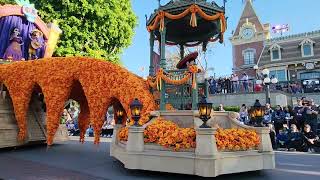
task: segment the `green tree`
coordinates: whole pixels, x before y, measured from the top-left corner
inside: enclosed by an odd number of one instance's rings
[[[39,15],[44,21],[48,23],[56,20],[63,32],[54,55],[55,56],[87,56],[105,59],[118,63],[119,61],[119,56],[123,49],[127,47],[131,44],[134,33],[134,29],[137,23],[137,18],[132,9],[130,0],[31,0],[31,3],[34,3]],[[14,0],[0,0],[0,4],[15,4]]]

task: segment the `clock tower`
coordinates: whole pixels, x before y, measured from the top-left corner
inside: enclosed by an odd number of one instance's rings
[[[264,41],[270,38],[270,24],[262,24],[256,14],[252,4],[252,0],[245,0],[245,6],[237,26],[230,40],[233,46],[233,72],[241,76],[243,73],[247,73],[251,79],[255,77],[255,70],[252,68],[256,65],[259,58],[262,52],[264,45]]]

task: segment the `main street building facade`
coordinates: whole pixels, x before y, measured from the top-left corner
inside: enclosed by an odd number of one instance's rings
[[[251,78],[255,78],[257,73],[253,66],[257,65],[260,70],[267,68],[270,70],[270,75],[278,78],[279,81],[292,81],[300,83],[304,85],[311,84],[319,84],[320,76],[320,31],[315,31],[275,38],[270,38],[270,25],[261,23],[253,7],[251,0],[246,0],[245,7],[235,31],[230,39],[233,46],[233,70],[236,74],[240,75],[246,72]]]

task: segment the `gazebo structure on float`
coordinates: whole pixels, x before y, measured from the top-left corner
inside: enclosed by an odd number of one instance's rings
[[[173,87],[167,84],[179,85],[184,84],[181,80],[188,79],[180,73],[185,74],[187,69],[175,71],[166,71],[166,45],[180,45],[180,56],[181,60],[179,64],[183,61],[187,62],[188,60],[184,59],[185,55],[185,47],[194,47],[202,44],[202,50],[205,51],[208,43],[218,41],[223,44],[223,36],[226,29],[225,8],[219,6],[214,2],[208,2],[205,0],[172,0],[164,6],[160,6],[150,17],[147,21],[147,29],[150,33],[150,59],[149,76],[153,77],[158,80],[157,82],[157,86],[160,93],[160,110],[166,110],[166,104],[170,103],[177,104],[172,101],[174,98],[169,97],[168,88]],[[191,101],[192,103],[192,109],[197,109],[196,105],[198,101],[198,86],[193,83],[197,81],[193,79],[192,90],[189,90],[191,93],[190,99],[180,103],[181,105]],[[158,40],[160,44],[160,70],[156,72],[153,58],[154,40]],[[160,83],[158,78],[164,74],[169,76],[167,77],[180,76],[175,78],[170,82],[163,77]],[[184,107],[178,107],[174,104],[174,108],[183,109],[187,109]],[[180,93],[185,99],[187,96]],[[159,90],[159,83],[162,85]],[[159,71],[163,74],[159,76]],[[194,74],[192,77],[197,78]]]

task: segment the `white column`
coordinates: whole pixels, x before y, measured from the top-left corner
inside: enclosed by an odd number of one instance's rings
[[[117,124],[114,126],[112,140],[112,144],[114,145],[118,144],[118,139],[117,136],[118,138],[118,133],[120,129],[122,126],[122,124]]]
[[[215,137],[214,135],[217,129],[215,128],[197,128],[196,131],[197,136],[196,137],[196,148],[195,152],[197,156],[212,156],[216,155],[218,151],[217,148]]]
[[[260,144],[258,148],[259,152],[272,152],[273,150],[270,137],[269,133],[269,129],[264,127],[260,127],[262,128],[256,128],[256,131],[260,138]]]
[[[140,127],[133,126],[129,127],[128,138],[126,149],[128,152],[142,152],[144,149],[144,127]]]
[[[195,169],[195,174],[200,176],[207,177],[213,177],[217,176],[218,172],[218,165],[217,167],[218,159],[218,151],[216,143],[215,136],[214,135],[217,129],[215,128],[197,128],[196,131],[196,147],[195,152],[196,156]]]

